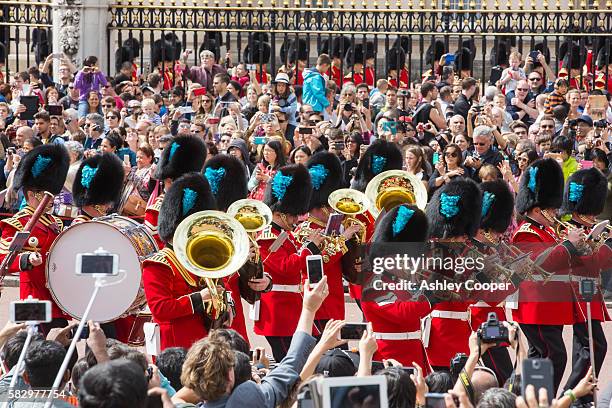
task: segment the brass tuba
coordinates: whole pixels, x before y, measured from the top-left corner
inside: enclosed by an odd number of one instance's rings
[[[416,204],[420,209],[424,210],[427,203],[427,191],[422,182],[413,175],[406,171],[400,170],[390,170],[379,174],[372,179],[368,184],[366,188],[365,194],[372,204],[370,210],[373,216],[377,217],[384,208],[387,212],[397,206],[403,204]]]
[[[272,212],[268,206],[264,203],[262,201],[250,199],[241,199],[231,204],[227,210],[227,215],[235,219],[243,226],[247,233],[252,245],[255,249],[255,258],[251,260],[255,262],[259,262],[259,253],[258,246],[255,240],[256,233],[266,228],[272,221]]]
[[[246,230],[238,221],[224,213],[218,211],[208,210],[195,213],[184,219],[177,228],[174,235],[174,247],[175,253],[181,265],[194,275],[205,278],[206,284],[210,291],[212,300],[211,304],[217,317],[226,310],[226,304],[225,293],[219,293],[217,289],[217,281],[238,271],[247,260],[249,255],[249,240]],[[210,307],[206,312],[211,312]]]
[[[342,225],[345,229],[353,225],[357,225],[361,228],[358,237],[358,243],[365,243],[366,237],[366,225],[361,221],[356,218],[357,215],[365,213],[371,206],[369,201],[365,194],[357,190],[346,188],[333,191],[328,198],[328,203],[333,210],[337,212],[345,215]]]

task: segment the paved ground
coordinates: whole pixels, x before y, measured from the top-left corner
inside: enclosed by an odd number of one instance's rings
[[[9,303],[18,298],[18,289],[13,287],[4,287],[0,301],[0,325],[3,326],[6,322],[8,318]],[[604,385],[612,381],[612,349],[607,354],[603,367],[600,374],[600,389]],[[351,321],[355,322],[362,321],[362,315],[355,303],[347,300],[347,321]],[[252,346],[261,347],[266,347],[269,355],[271,352],[266,341],[263,337],[252,334],[249,339]],[[568,358],[571,362],[571,348],[572,332],[571,327],[565,326],[564,335],[565,344],[569,354]],[[609,322],[604,325],[604,330],[609,344],[612,344],[612,322]],[[562,384],[564,384],[571,367],[570,363],[568,362]],[[247,318],[247,326],[251,334],[252,322]],[[247,304],[244,302],[245,313],[248,313]],[[356,347],[356,343],[351,343],[351,345]]]

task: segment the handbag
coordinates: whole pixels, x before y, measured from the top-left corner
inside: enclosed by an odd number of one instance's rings
[[[128,196],[126,201],[122,210],[123,215],[132,216],[143,216],[147,207],[147,203],[143,200],[135,189],[133,189],[132,193]]]

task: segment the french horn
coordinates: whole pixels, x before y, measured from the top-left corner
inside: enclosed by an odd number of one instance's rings
[[[238,271],[248,259],[249,253],[249,240],[246,230],[237,220],[222,212],[210,210],[195,213],[184,219],[177,228],[174,235],[174,247],[175,253],[181,265],[194,275],[204,278],[211,295],[212,300],[211,304],[217,316],[226,310],[226,304],[225,293],[220,293],[217,289],[217,281]]]
[[[372,179],[368,184],[365,191],[365,195],[372,204],[370,211],[374,217],[378,217],[382,210],[388,211],[397,206],[403,204],[416,204],[418,208],[424,210],[427,203],[427,192],[425,187],[422,182],[409,172],[401,170],[389,170],[379,174]]]

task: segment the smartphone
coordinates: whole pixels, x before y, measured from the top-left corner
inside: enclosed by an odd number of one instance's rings
[[[334,148],[336,151],[340,151],[344,150],[345,146],[345,143],[343,142],[335,142],[334,144]]]
[[[340,335],[340,340],[358,340],[362,338],[364,332],[367,331],[367,323],[347,323],[341,328]]]
[[[197,97],[197,96],[201,96],[206,95],[206,88],[204,87],[200,87],[202,88],[197,88],[193,90],[193,95]]]
[[[581,168],[582,169],[588,169],[593,167],[593,161],[587,160],[582,160],[581,162],[580,160]]]
[[[15,301],[10,303],[10,320],[15,323],[36,322],[51,322],[51,301],[29,300],[25,300],[23,301]]]
[[[401,367],[401,370],[405,372],[406,374],[410,376],[412,374],[416,375],[417,373],[416,368],[412,367]]]
[[[30,94],[31,90],[31,86],[28,84],[23,84],[22,87],[22,95],[24,95],[25,96]]]
[[[79,339],[84,340],[88,338],[89,336],[89,326],[86,324],[85,324],[81,332]],[[78,326],[77,327],[73,327],[71,331],[71,338],[73,338],[75,337]]]
[[[371,368],[371,373],[374,374],[379,371],[385,369],[384,363],[381,361],[372,361]]]
[[[444,398],[445,394],[441,393],[426,393],[425,396],[426,400],[425,407],[428,408],[446,408],[446,404]]]
[[[104,254],[84,253],[82,254],[77,254],[76,265],[76,275],[109,275],[113,276],[118,274],[118,254]]]
[[[249,71],[255,71],[256,69],[256,64],[246,64],[246,69]]]
[[[310,255],[306,257],[306,262],[308,278],[311,285],[318,283],[323,277],[323,260],[321,255]]]
[[[45,109],[49,114],[51,116],[62,116],[63,112],[63,106],[61,105],[46,105]]]
[[[183,106],[178,108],[178,109],[181,113],[181,114],[185,115],[186,114],[190,114],[194,113],[192,106]]]
[[[537,396],[540,388],[545,388],[551,399],[555,396],[553,380],[553,367],[552,363],[549,359],[535,358],[529,358],[524,360],[522,366],[522,395],[526,395],[526,387],[529,385],[533,385]]]
[[[124,154],[126,155],[123,155],[123,161],[126,165],[130,165],[130,156],[128,154]]]
[[[267,142],[267,137],[263,136],[257,136],[259,137],[254,137],[254,144],[257,145],[265,145]]]
[[[311,134],[313,133],[313,129],[308,127],[300,127],[299,129],[299,133],[302,134]]]
[[[441,155],[437,152],[434,152],[433,155],[432,161],[433,165],[435,165],[439,162],[440,156]]]
[[[369,99],[366,99],[362,101],[363,108],[364,107],[369,109]]]
[[[530,51],[529,56],[533,61],[534,63],[538,62],[538,59],[537,59],[540,52],[536,50],[532,50],[534,51]]]
[[[334,213],[329,216],[325,231],[325,235],[329,236],[334,234],[339,235],[342,224],[344,218],[344,214]]]

